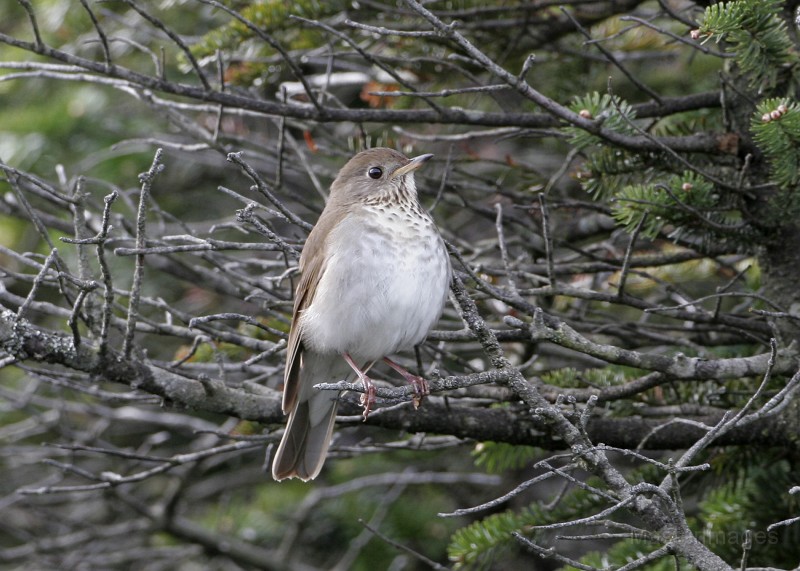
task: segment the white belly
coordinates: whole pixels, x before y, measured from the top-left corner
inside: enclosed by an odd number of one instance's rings
[[[375,225],[368,210],[359,220],[351,216],[341,222],[331,234],[327,249],[329,258],[312,302],[301,316],[302,337],[305,343],[318,352],[350,353],[356,360],[365,362],[379,359],[422,342],[439,317],[446,300],[450,277],[450,265],[444,245],[432,222],[427,220],[412,227],[398,217]]]

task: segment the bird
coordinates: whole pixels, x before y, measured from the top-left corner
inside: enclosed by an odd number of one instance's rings
[[[426,154],[410,158],[395,150],[378,146],[356,154],[342,167],[331,186],[328,201],[306,241],[299,260],[299,274],[287,347],[282,410],[290,417],[273,462],[272,475],[278,481],[290,478],[313,480],[322,469],[332,436],[339,397],[314,388],[314,384],[358,378],[364,385],[363,403],[365,419],[374,400],[374,389],[366,372],[381,359],[415,385],[418,394],[428,390],[426,382],[392,361],[389,356],[420,344],[438,321],[447,300],[452,270],[445,243],[431,217],[419,204],[414,173],[434,155]]]

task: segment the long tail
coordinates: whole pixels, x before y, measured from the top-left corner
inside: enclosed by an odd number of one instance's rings
[[[340,381],[348,376],[349,368],[344,360],[338,355],[320,355],[310,351],[304,351],[299,374],[299,393],[294,407],[290,414],[287,427],[275,456],[272,469],[273,479],[278,480],[295,477],[305,481],[315,478],[319,473],[325,460],[330,443],[337,409],[337,395],[329,391],[318,391],[312,387],[315,383]]]

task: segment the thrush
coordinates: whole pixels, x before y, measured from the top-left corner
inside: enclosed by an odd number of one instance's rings
[[[421,343],[441,316],[449,287],[451,268],[444,242],[429,214],[418,203],[414,173],[433,156],[427,153],[411,159],[389,148],[374,148],[358,153],[343,167],[332,184],[327,205],[307,239],[299,261],[300,276],[296,291],[287,351],[282,408],[290,418],[273,463],[273,477],[277,480],[295,477],[308,481],[319,475],[330,445],[337,408],[337,395],[314,389],[314,384],[359,378],[366,388],[362,400],[367,415],[375,396],[367,371],[381,359],[424,391],[424,382],[387,357]]]

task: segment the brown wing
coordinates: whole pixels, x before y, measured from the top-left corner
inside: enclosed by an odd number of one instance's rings
[[[284,414],[290,413],[295,408],[300,387],[299,374],[303,351],[302,330],[298,321],[302,311],[310,305],[314,298],[317,286],[325,270],[327,239],[331,230],[346,214],[346,208],[332,208],[332,201],[323,211],[317,223],[309,235],[300,258],[299,265],[301,277],[295,292],[295,299],[287,349],[287,358],[284,379],[284,391],[282,405]]]

